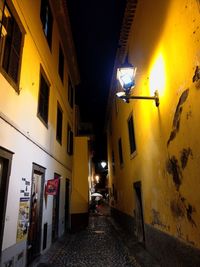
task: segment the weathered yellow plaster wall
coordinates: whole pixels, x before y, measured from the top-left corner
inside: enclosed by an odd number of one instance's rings
[[[140,0],[138,4],[130,35],[128,51],[130,63],[137,65],[136,84],[133,94],[138,95],[153,95],[154,91],[158,90],[160,97],[160,107],[156,107],[154,101],[140,100],[133,100],[128,104],[118,100],[118,114],[113,103],[112,116],[112,135],[108,134],[109,154],[113,148],[115,154],[116,170],[115,178],[110,172],[110,185],[114,178],[118,195],[118,201],[114,203],[116,208],[132,216],[135,208],[135,200],[133,188],[133,182],[142,181],[142,198],[145,223],[150,224],[157,228],[186,242],[200,248],[200,229],[199,225],[200,217],[200,195],[199,170],[200,160],[199,156],[200,150],[199,132],[200,128],[199,120],[200,116],[199,104],[200,92],[200,82],[195,74],[196,67],[200,65],[200,2],[195,0],[185,1],[178,0],[174,1],[157,1],[153,3],[149,0]],[[130,158],[127,120],[131,112],[133,113],[137,151],[134,157]],[[122,143],[124,162],[123,166],[119,166],[118,149],[118,137],[122,137]],[[192,78],[196,77],[196,82]]]
[[[71,212],[72,214],[77,213],[83,213],[88,212],[88,198],[89,200],[88,183],[89,170],[88,161],[88,137],[75,137],[74,149],[74,153],[73,174],[72,189],[71,208]]]

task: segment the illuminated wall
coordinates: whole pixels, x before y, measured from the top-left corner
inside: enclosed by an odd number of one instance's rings
[[[72,231],[75,231],[83,227],[87,226],[88,221],[89,189],[88,183],[89,173],[89,162],[88,137],[84,137],[79,136],[81,137],[75,137],[74,150],[73,176],[72,181],[72,187],[71,210],[71,225]]]
[[[198,107],[200,94],[199,89],[200,80],[197,74],[200,66],[200,51],[199,47],[200,33],[200,6],[199,1],[192,0],[188,1],[156,1],[156,4],[148,0],[138,2],[135,15],[129,36],[128,45],[129,62],[137,66],[136,85],[133,91],[133,95],[143,95],[148,96],[153,95],[155,90],[158,90],[160,98],[160,107],[156,107],[154,101],[144,100],[132,100],[127,104],[120,100],[114,101],[110,113],[110,119],[108,127],[108,155],[111,167],[113,149],[115,156],[115,162],[116,170],[114,175],[110,166],[110,185],[114,184],[116,189],[115,208],[120,211],[134,218],[134,212],[136,208],[135,197],[133,186],[135,182],[141,181],[144,224],[176,238],[185,244],[200,249],[200,237],[199,232],[200,210],[199,206],[200,200],[199,165],[200,144],[198,134],[200,130],[199,122],[200,112]],[[130,157],[127,120],[131,112],[133,115],[136,144],[136,154]],[[124,161],[123,167],[119,165],[118,140],[121,136]]]
[[[74,111],[70,106],[68,99],[68,77],[75,77],[72,73],[71,67],[68,62],[66,51],[71,51],[71,58],[74,57],[71,50],[73,46],[69,48],[64,47],[65,41],[63,41],[59,27],[56,13],[58,10],[52,8],[52,12],[54,17],[51,49],[49,46],[43,31],[40,16],[40,5],[41,1],[37,0],[33,3],[26,1],[9,1],[9,7],[24,30],[24,44],[22,48],[22,53],[19,84],[19,93],[16,92],[9,80],[6,79],[0,70],[0,147],[14,153],[12,161],[8,192],[2,248],[2,260],[8,261],[13,258],[15,261],[22,251],[23,258],[20,266],[25,266],[26,262],[26,238],[20,242],[16,241],[18,219],[21,181],[24,176],[31,185],[32,177],[32,167],[34,163],[45,168],[45,185],[48,179],[53,179],[55,173],[60,174],[60,189],[58,213],[58,236],[61,236],[65,230],[65,181],[67,177],[71,181],[72,173],[72,164],[73,156],[67,153],[67,128],[69,124],[73,132]],[[41,251],[50,247],[52,240],[52,222],[53,196],[43,197],[42,221]],[[49,106],[48,113],[48,124],[46,127],[37,116],[38,110],[38,101],[40,81],[40,71],[42,68],[50,85]],[[57,109],[58,101],[62,111],[63,118],[62,129],[62,141],[60,144],[56,139]],[[59,47],[61,42],[64,53],[64,81],[62,82],[58,73]],[[46,248],[42,248],[43,236],[43,224],[48,223]],[[71,79],[72,84],[75,85],[77,81]],[[73,69],[77,65],[74,62]],[[70,33],[67,38],[70,39]],[[52,1],[56,5],[56,1]]]

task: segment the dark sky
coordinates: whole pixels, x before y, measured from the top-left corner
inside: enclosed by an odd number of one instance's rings
[[[104,130],[106,106],[116,52],[124,11],[126,0],[67,0],[73,36],[76,50],[81,82],[77,88],[76,95],[80,109],[81,119],[84,122],[92,122],[94,129],[94,133],[96,137],[96,157],[100,159],[105,159],[106,155]]]

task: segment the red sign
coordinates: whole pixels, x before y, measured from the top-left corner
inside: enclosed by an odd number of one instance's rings
[[[46,194],[51,195],[56,195],[58,190],[59,180],[60,179],[51,179],[53,180],[48,180],[47,183],[45,191]]]

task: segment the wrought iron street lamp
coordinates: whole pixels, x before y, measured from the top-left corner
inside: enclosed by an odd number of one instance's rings
[[[117,78],[120,83],[122,88],[123,88],[123,91],[116,94],[118,98],[124,99],[123,100],[127,103],[129,103],[129,100],[132,99],[137,99],[154,100],[157,107],[159,106],[159,98],[158,91],[155,91],[154,96],[137,96],[131,95],[132,90],[135,86],[135,77],[137,68],[135,67],[131,64],[126,60],[124,64],[120,67],[117,70]]]

